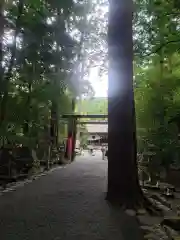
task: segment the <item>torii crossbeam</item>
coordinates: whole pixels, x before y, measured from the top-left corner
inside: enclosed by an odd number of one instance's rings
[[[102,119],[107,119],[108,117],[108,115],[94,114],[81,115],[79,114],[65,114],[60,117],[62,118],[72,118],[70,119],[74,118],[78,119],[79,118],[88,118],[97,119],[95,118]]]

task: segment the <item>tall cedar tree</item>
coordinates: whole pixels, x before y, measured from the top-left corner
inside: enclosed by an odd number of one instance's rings
[[[110,10],[109,17],[108,36],[109,58],[109,82],[108,105],[108,159],[108,182],[107,199],[111,202],[117,202],[121,205],[129,206],[133,206],[140,202],[143,197],[141,189],[139,184],[136,160],[136,137],[135,114],[134,104],[133,81],[133,47],[132,36],[133,0],[110,0]]]

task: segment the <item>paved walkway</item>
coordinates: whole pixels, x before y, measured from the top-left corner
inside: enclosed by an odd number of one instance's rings
[[[109,207],[107,203],[104,199],[104,195],[106,188],[106,177],[107,161],[98,160],[98,157],[79,157],[76,162],[64,168],[57,169],[47,175],[40,178],[24,186],[19,188],[12,192],[6,193],[0,197],[0,239],[5,240],[68,240],[131,240],[141,239],[136,219]]]

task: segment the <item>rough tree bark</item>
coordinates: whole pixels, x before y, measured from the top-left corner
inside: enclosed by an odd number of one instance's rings
[[[135,112],[133,86],[133,53],[132,30],[133,0],[110,0],[109,26],[108,33],[109,57],[109,82],[108,105],[108,181],[107,200],[111,202],[117,202],[121,205],[131,207],[136,205],[144,198],[139,184],[136,160],[136,135]]]

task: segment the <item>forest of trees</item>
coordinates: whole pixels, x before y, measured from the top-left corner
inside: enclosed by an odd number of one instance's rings
[[[36,164],[38,159],[45,160],[48,168],[51,160],[60,149],[60,145],[68,135],[66,120],[61,118],[63,114],[71,114],[75,112],[93,114],[106,114],[108,105],[108,182],[106,199],[119,204],[128,208],[144,207],[152,212],[156,212],[159,202],[175,212],[169,204],[156,192],[156,201],[151,201],[153,193],[148,190],[159,190],[164,197],[174,196],[168,192],[175,188],[161,188],[159,182],[168,182],[168,175],[171,170],[176,170],[179,177],[180,165],[180,37],[180,5],[178,0],[136,0],[133,4],[133,0],[0,0],[0,148],[0,175],[5,167],[9,171],[5,174],[14,174],[18,154],[14,154],[13,149],[24,146],[36,153]],[[107,73],[109,77],[108,99],[94,99],[94,90],[89,81],[90,72],[93,67],[98,68],[100,82]],[[179,188],[180,177],[176,182]],[[23,157],[21,163],[26,161],[26,157]]]
[[[1,1],[0,6],[0,77],[0,133],[1,137],[0,142],[1,147],[12,145],[19,143],[35,149],[42,141],[46,150],[48,145],[52,145],[57,148],[58,142],[63,141],[60,137],[67,137],[62,134],[65,124],[60,118],[61,114],[73,113],[73,102],[79,95],[83,95],[93,96],[93,90],[88,80],[89,70],[89,66],[95,64],[92,62],[99,59],[98,54],[94,51],[104,40],[97,41],[97,37],[95,31],[102,35],[104,23],[101,20],[94,30],[94,23],[97,19],[96,11],[101,4],[101,1],[94,2],[83,0],[76,3],[72,0],[61,1],[21,0],[18,1]]]
[[[154,1],[150,3],[142,3],[140,0],[137,4],[137,12],[134,19],[134,41],[135,45],[134,78],[136,108],[137,130],[138,151],[145,161],[149,161],[148,166],[151,171],[157,173],[154,175],[159,175],[163,171],[166,175],[169,169],[172,165],[177,168],[180,164],[179,132],[180,130],[179,124],[180,120],[179,116],[180,102],[180,86],[179,55],[179,21],[180,7],[177,3],[177,1]]]
[[[100,79],[107,74],[108,69],[107,34],[108,0],[81,0],[77,1],[69,0],[19,0],[15,1],[5,0],[0,2],[0,125],[1,147],[12,145],[19,143],[26,145],[30,148],[37,149],[43,141],[44,152],[50,146],[57,148],[65,135],[64,124],[60,115],[73,113],[73,102],[78,97],[89,98],[82,101],[80,112],[106,114],[107,110],[107,100],[93,98],[94,91],[89,81],[90,68],[98,66]],[[114,126],[109,129],[109,137],[114,141],[109,140],[110,149],[109,156],[115,156],[113,163],[116,168],[113,181],[122,181],[123,177],[127,178],[132,175],[129,182],[131,189],[136,189],[132,183],[138,184],[137,172],[136,160],[147,163],[147,169],[155,169],[154,174],[149,173],[150,181],[164,170],[166,174],[171,166],[180,163],[179,157],[180,151],[179,145],[180,123],[180,73],[179,68],[180,60],[179,33],[180,25],[179,21],[180,7],[177,1],[171,0],[167,1],[159,0],[147,1],[137,0],[133,7],[131,0],[124,1],[120,0],[118,8],[125,9],[126,15],[122,12],[116,20],[117,12],[113,6],[113,0],[110,7],[109,30],[108,42],[109,46],[109,69],[114,68],[114,75],[110,71],[109,84],[109,126]],[[119,168],[115,163],[119,158],[119,154],[122,154]],[[125,186],[116,184],[115,191]],[[135,129],[137,129],[137,150],[136,147],[136,138]],[[110,95],[116,91],[115,98]],[[110,167],[111,175],[115,169]],[[117,19],[122,20],[121,24],[117,23]],[[74,110],[78,111],[78,103]],[[132,20],[132,11],[135,12]],[[120,175],[119,180],[115,178]]]

